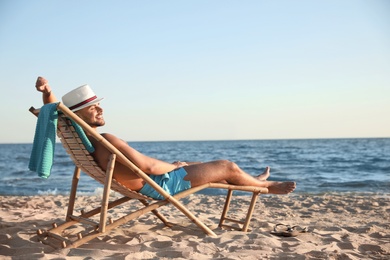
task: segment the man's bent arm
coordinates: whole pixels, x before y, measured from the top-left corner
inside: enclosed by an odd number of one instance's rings
[[[166,162],[144,155],[128,145],[126,142],[113,135],[107,133],[102,136],[108,141],[124,154],[124,155],[145,173],[155,175],[160,175],[171,171],[179,167],[173,164]]]

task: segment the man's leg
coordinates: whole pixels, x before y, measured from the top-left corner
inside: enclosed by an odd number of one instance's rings
[[[216,161],[186,166],[184,168],[188,173],[185,179],[191,182],[192,188],[206,183],[213,182],[226,182],[230,184],[246,186],[250,186],[265,187],[269,189],[269,193],[280,194],[286,194],[292,192],[295,188],[295,182],[277,182],[262,180],[262,178],[257,178],[252,176],[245,172],[241,169],[235,163],[225,160]]]

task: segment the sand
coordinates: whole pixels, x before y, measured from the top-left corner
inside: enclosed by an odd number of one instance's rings
[[[52,222],[60,223],[64,219],[68,198],[60,195],[38,196],[0,196],[0,259],[173,259],[284,259],[390,259],[390,195],[380,195],[336,194],[308,195],[291,194],[287,195],[262,195],[255,209],[249,232],[243,232],[218,228],[218,222],[224,199],[224,196],[210,196],[195,194],[182,200],[198,217],[214,230],[218,237],[214,238],[203,234],[194,224],[190,223],[181,213],[170,206],[160,210],[164,214],[172,221],[181,224],[170,228],[165,227],[151,214],[147,214],[109,233],[75,249],[56,249],[38,242],[36,230],[50,228]],[[310,231],[294,237],[279,237],[270,233],[277,223],[307,227]],[[231,207],[232,214],[239,217],[244,216],[243,210],[250,198],[246,196],[236,196]],[[78,205],[75,209],[89,208],[100,199],[99,196],[81,196],[77,198]],[[130,202],[112,214],[113,218],[123,216],[127,209],[134,208]]]

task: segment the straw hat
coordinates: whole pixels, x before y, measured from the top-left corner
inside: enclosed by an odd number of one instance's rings
[[[62,97],[62,101],[68,108],[74,112],[84,108],[100,102],[104,98],[98,98],[90,87],[89,85],[83,85],[69,92]]]

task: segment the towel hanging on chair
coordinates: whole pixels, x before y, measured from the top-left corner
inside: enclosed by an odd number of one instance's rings
[[[57,103],[51,103],[43,106],[40,110],[36,126],[33,145],[29,163],[29,170],[37,172],[38,176],[44,178],[48,178],[50,175],[53,163],[55,147],[56,134],[58,115],[57,107]]]

